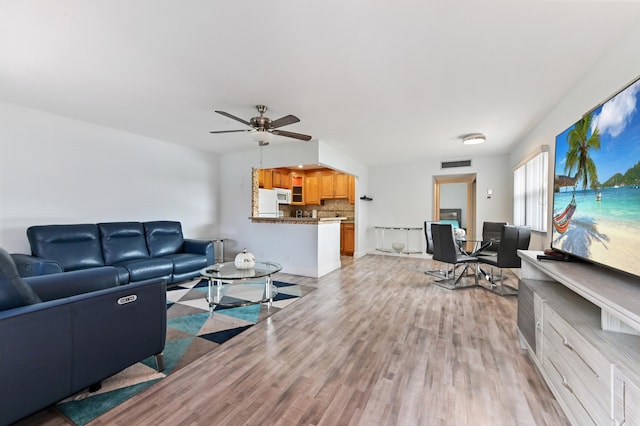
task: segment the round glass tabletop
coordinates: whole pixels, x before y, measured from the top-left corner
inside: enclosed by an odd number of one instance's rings
[[[202,269],[200,273],[202,277],[218,280],[242,280],[267,277],[283,269],[281,265],[273,262],[256,262],[253,268],[249,269],[237,269],[234,262],[225,262],[223,263],[217,263]]]

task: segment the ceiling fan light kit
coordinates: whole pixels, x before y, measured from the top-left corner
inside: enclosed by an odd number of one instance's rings
[[[277,135],[305,141],[311,140],[313,136],[281,130],[278,128],[288,125],[296,123],[301,120],[293,115],[287,115],[276,120],[272,120],[264,115],[267,109],[265,105],[255,105],[260,115],[247,121],[226,112],[217,110],[215,112],[233,120],[243,123],[252,128],[243,130],[232,130],[212,131],[209,133],[217,134],[221,133],[252,132],[253,139],[258,142],[259,146],[264,146],[269,144],[273,137],[273,135]]]
[[[272,133],[262,129],[252,132],[252,136],[255,141],[258,142],[259,146],[264,146],[268,145],[271,141],[273,137]]]
[[[486,136],[480,133],[474,133],[476,134],[471,134],[463,137],[462,140],[463,144],[468,145],[475,145],[483,143],[486,141]]]

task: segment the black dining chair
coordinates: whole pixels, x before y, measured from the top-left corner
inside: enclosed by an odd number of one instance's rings
[[[478,285],[477,271],[473,271],[474,280],[473,284],[462,283],[461,280],[466,274],[469,268],[474,264],[477,266],[477,258],[466,254],[461,251],[459,246],[456,242],[451,224],[432,223],[431,228],[433,239],[433,259],[451,265],[451,267],[446,269],[442,280],[435,280],[434,284],[452,290],[474,287]],[[456,268],[463,265],[465,267],[456,278]]]
[[[489,289],[494,292],[503,296],[513,295],[517,295],[517,289],[513,287],[503,284],[498,284],[506,279],[502,269],[507,268],[521,268],[521,260],[517,253],[519,249],[528,249],[531,233],[530,228],[526,226],[504,225],[500,235],[500,244],[496,255],[486,255],[481,253],[477,255],[478,262],[490,266],[490,273],[485,275],[490,283]],[[494,275],[494,268],[498,268],[500,274]]]
[[[484,255],[489,255],[491,254],[495,256],[497,254],[500,244],[500,240],[503,227],[508,224],[505,222],[484,222],[483,225],[481,248],[478,252]]]

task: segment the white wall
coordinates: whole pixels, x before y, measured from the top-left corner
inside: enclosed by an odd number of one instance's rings
[[[476,173],[476,225],[477,237],[481,236],[483,221],[512,221],[512,193],[510,186],[511,172],[507,155],[497,155],[489,157],[480,157],[472,158],[472,167],[441,170],[440,159],[435,158],[427,162],[374,166],[369,168],[369,194],[374,200],[370,202],[368,231],[373,242],[374,226],[391,226],[422,227],[424,220],[433,220],[433,176],[442,176],[450,174],[463,174]],[[486,199],[486,191],[489,187],[493,189],[492,199]],[[374,250],[373,245],[368,250]]]
[[[549,159],[549,188],[553,188],[553,169],[555,140],[556,136],[578,120],[587,112],[618,91],[640,75],[640,56],[637,52],[640,45],[640,21],[604,56],[579,80],[571,91],[567,93],[533,130],[521,141],[516,144],[510,155],[510,162],[511,168],[541,145],[547,144],[551,147]],[[549,210],[549,228],[547,233],[532,232],[531,249],[541,250],[550,246],[551,238],[551,209],[553,193],[551,189],[548,200]]]
[[[30,253],[26,233],[27,226],[45,224],[88,223],[112,221],[178,220],[182,222],[184,235],[188,238],[213,238],[217,236],[219,223],[218,188],[218,157],[213,154],[96,125],[0,101],[0,245],[10,252]]]

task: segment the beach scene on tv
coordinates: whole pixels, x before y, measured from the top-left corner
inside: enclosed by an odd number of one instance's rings
[[[584,117],[556,138],[555,173],[554,181],[552,246],[568,253],[640,276],[640,113],[638,109],[640,94],[640,79],[614,97]]]

